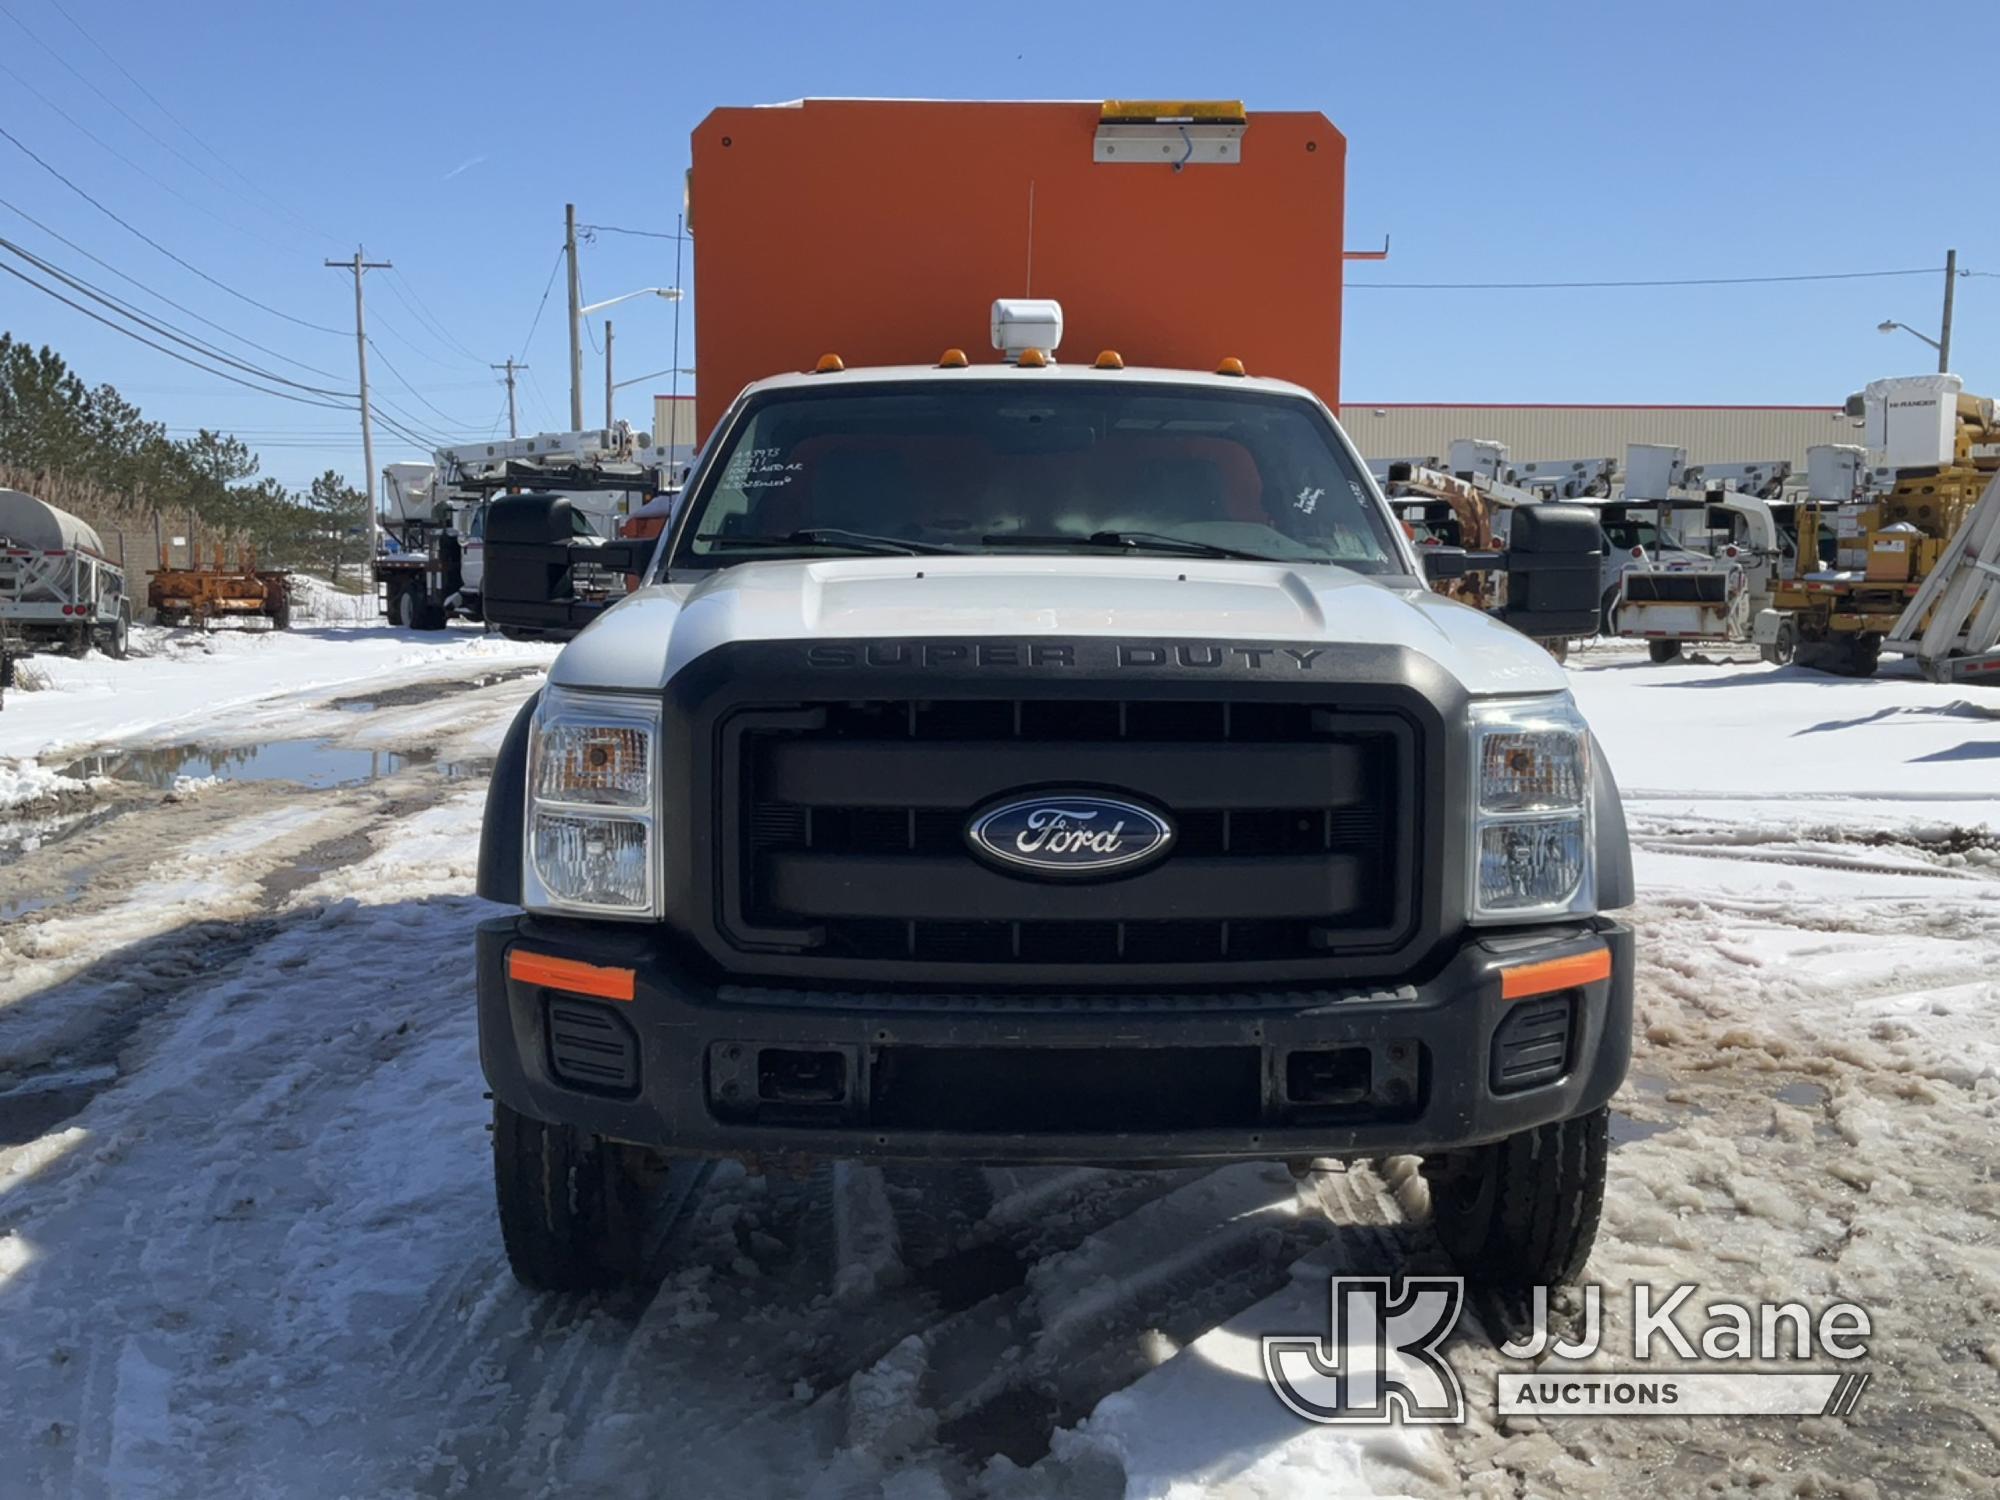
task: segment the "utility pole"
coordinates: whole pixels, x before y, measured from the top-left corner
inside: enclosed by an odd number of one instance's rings
[[[614,396],[613,355],[613,324],[608,318],[604,325],[605,380],[605,398],[604,425],[607,431],[612,427],[614,420],[613,412]]]
[[[581,430],[583,413],[580,314],[581,299],[580,278],[577,254],[575,209],[573,204],[566,204],[565,252],[567,257],[570,366],[570,430]]]
[[[680,373],[681,321],[681,302],[685,300],[685,284],[682,278],[682,257],[685,234],[683,213],[676,217],[675,260],[675,287],[683,289],[683,297],[675,299],[672,360],[673,371],[670,384],[669,431],[663,438],[656,434],[656,442],[668,446],[670,460],[672,455],[672,445],[678,442],[678,389]]]
[[[392,262],[366,262],[359,246],[351,261],[325,260],[325,266],[351,270],[354,280],[356,333],[359,380],[359,402],[364,462],[364,489],[369,498],[368,521],[368,555],[372,564],[379,546],[379,505],[372,445],[372,433],[367,360],[363,275],[366,270],[392,268]]]
[[[1939,373],[1948,373],[1952,330],[1955,282],[1957,278],[1956,249],[1948,249],[1947,254],[1938,364]]]
[[[529,369],[527,365],[518,363],[510,357],[502,364],[489,365],[495,369],[504,369],[508,403],[508,419],[510,438],[518,438],[518,428],[516,408],[516,392],[515,371]]]

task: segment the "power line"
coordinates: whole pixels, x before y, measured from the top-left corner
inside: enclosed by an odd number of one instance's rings
[[[1401,282],[1345,281],[1345,289],[1500,290],[1533,289],[1596,289],[1770,284],[1940,275],[1943,267],[1913,269],[1791,274],[1757,276],[1648,279],[1500,282]]]
[[[426,327],[440,339],[441,344],[457,351],[463,358],[476,365],[485,363],[457,339],[434,313],[413,284],[401,270],[397,269],[390,274],[391,291],[397,295],[399,301],[404,300],[401,292],[397,290],[397,284],[407,288],[411,301],[406,304]]]
[[[340,376],[272,349],[233,331],[176,301],[109,263],[4,198],[0,198],[0,205],[74,251],[160,302],[250,348],[309,372],[337,380]]]
[[[236,196],[236,190],[217,178],[198,163],[158,135],[124,108],[117,100],[100,88],[59,53],[45,42],[23,22],[3,5],[0,5],[0,13],[38,47],[135,128],[212,184],[226,193]],[[103,146],[105,144],[29,85],[23,85],[72,124]],[[282,252],[283,248],[240,225],[228,224],[232,228]],[[143,173],[144,169],[122,157],[127,163]],[[182,198],[192,206],[201,207],[190,200]],[[229,223],[218,218],[218,222]],[[157,184],[159,179],[152,178]],[[105,145],[106,150],[113,149]],[[144,173],[150,178],[152,174]],[[176,192],[174,196],[182,196]],[[120,154],[113,150],[114,155]],[[169,192],[175,191],[168,187]]]
[[[579,233],[590,235],[598,233],[609,233],[659,239],[692,241],[693,236],[688,234],[662,231],[652,231],[605,225],[578,225]]]
[[[453,350],[449,343],[398,287],[393,278],[385,278],[383,283],[434,346],[444,354],[442,358],[423,348],[393,325],[384,323],[412,352],[430,363],[446,368],[462,363],[483,364]]]
[[[449,371],[457,368],[464,362],[455,358],[443,358],[421,346],[402,330],[401,326],[388,320],[380,312],[378,307],[375,316],[375,321],[411,354],[436,368]]]
[[[1,236],[0,247],[45,274],[55,278],[72,289],[116,311],[129,320],[152,332],[258,378],[313,394],[344,398],[352,393],[306,385],[239,359],[209,343],[144,314],[122,299],[113,296]]]
[[[532,368],[523,366],[528,372],[529,382],[536,394],[537,399],[549,422],[546,431],[563,431],[563,423],[555,415],[556,408],[547,396]]]
[[[554,284],[556,277],[562,266],[565,253],[565,249],[559,249],[527,335],[522,344],[522,357],[525,357]]]
[[[44,170],[105,215],[156,250],[195,275],[248,305],[292,323],[317,331],[345,337],[345,331],[298,318],[250,297],[203,271],[143,232],[109,208],[47,162],[4,127],[0,125],[0,134]]]
[[[581,316],[582,326],[589,339],[594,354],[602,355],[603,349],[591,325],[591,316],[584,312]],[[577,295],[577,306],[582,306],[588,300],[583,288],[583,282],[580,267],[576,277]]]
[[[176,115],[136,76],[77,21],[60,0],[49,1],[72,28],[116,69],[145,98],[166,118],[219,164],[301,226],[322,238],[339,244],[337,238],[310,223],[283,202],[265,191],[251,178],[218,153],[197,133]]]
[[[379,403],[371,402],[370,409],[374,419],[395,435],[423,450],[434,450],[443,445],[437,437],[424,434],[391,417]]]
[[[417,390],[387,356],[371,336],[369,340],[370,346],[381,359],[384,365],[390,372],[418,402],[426,407],[453,428],[463,428],[469,425],[443,411]]]
[[[222,370],[218,370],[134,332],[45,286],[10,265],[0,263],[0,271],[10,275],[41,292],[123,335],[203,372],[280,399],[336,410],[352,409],[342,403],[317,400],[262,386]]]
[[[282,251],[282,247],[261,235],[214,212],[105,140],[5,64],[0,64],[0,71],[27,93],[39,100],[45,107],[109,155],[168,195],[226,229],[246,236],[272,249]]]

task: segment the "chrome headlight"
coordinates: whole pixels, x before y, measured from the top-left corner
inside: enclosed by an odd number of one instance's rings
[[[1568,693],[1544,697],[1479,703],[1472,710],[1473,751],[1472,868],[1469,910],[1475,923],[1517,922],[1596,911],[1589,732]]]
[[[562,914],[648,919],[660,916],[658,832],[660,705],[620,695],[586,693],[552,687],[544,691],[531,728],[528,763],[524,861],[524,905],[530,910]]]

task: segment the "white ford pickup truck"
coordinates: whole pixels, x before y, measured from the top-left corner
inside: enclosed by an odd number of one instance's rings
[[[1433,548],[1423,564],[1329,409],[1305,388],[1239,374],[1059,364],[1039,349],[1007,348],[1007,362],[821,369],[751,384],[717,425],[666,535],[619,559],[642,583],[607,609],[571,597],[566,502],[541,495],[498,499],[488,520],[487,612],[504,625],[574,636],[504,742],[486,810],[479,890],[513,909],[477,933],[481,1060],[493,1094],[500,1222],[516,1274],[535,1287],[593,1287],[633,1274],[664,1167],[725,1157],[1123,1164],[1423,1156],[1441,1242],[1470,1276],[1518,1286],[1574,1276],[1594,1236],[1606,1169],[1606,1105],[1627,1068],[1633,937],[1609,915],[1633,896],[1616,785],[1540,636],[1588,633],[1597,618],[1600,532],[1592,514],[1559,504],[1522,509],[1503,558]],[[1483,566],[1507,571],[1504,620],[1438,596],[1424,580]]]

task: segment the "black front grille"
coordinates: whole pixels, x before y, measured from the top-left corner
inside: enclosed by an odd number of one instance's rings
[[[898,967],[957,962],[998,968],[1015,984],[1038,967],[1161,967],[1298,961],[1395,947],[1414,921],[1418,840],[1417,727],[1406,717],[1315,702],[980,698],[841,702],[736,711],[724,724],[724,761],[741,769],[723,803],[717,848],[723,941],[744,952],[787,952],[872,965],[890,979]],[[1055,882],[999,871],[971,856],[965,834],[972,812],[999,796],[1055,788],[1134,796],[1161,809],[1177,827],[1173,851],[1158,863],[1112,879]]]

